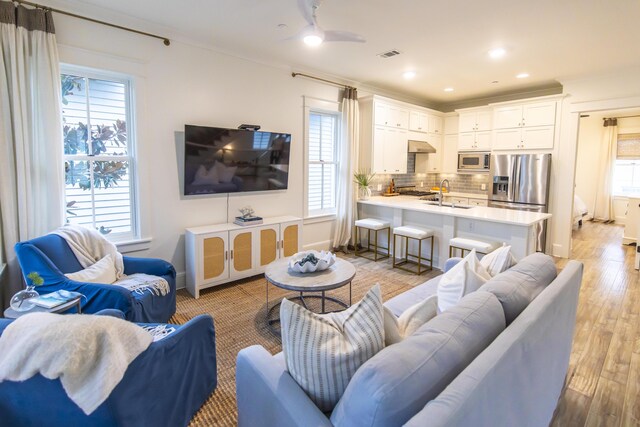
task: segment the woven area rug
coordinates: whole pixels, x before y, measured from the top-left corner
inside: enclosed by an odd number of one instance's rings
[[[210,314],[214,319],[216,338],[218,373],[218,387],[192,419],[190,426],[233,426],[237,424],[237,410],[235,396],[235,369],[237,353],[243,348],[254,345],[262,345],[273,354],[281,351],[280,338],[266,326],[266,309],[265,280],[263,275],[202,291],[198,300],[194,299],[184,289],[177,292],[177,310],[170,322],[181,324],[200,314]],[[426,273],[419,277],[397,269],[392,269],[390,260],[374,262],[348,255],[342,257],[356,265],[357,273],[352,284],[353,302],[357,302],[376,282],[381,285],[384,301],[441,273],[437,270]],[[285,295],[292,296],[296,294],[270,286],[269,291],[270,307]],[[327,294],[348,301],[350,289],[346,286]]]

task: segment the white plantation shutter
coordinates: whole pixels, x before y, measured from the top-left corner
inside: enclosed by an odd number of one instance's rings
[[[134,199],[133,175],[135,163],[132,153],[133,133],[132,113],[130,107],[130,80],[105,76],[99,76],[72,69],[63,69],[63,120],[66,135],[75,129],[76,134],[82,134],[82,128],[86,127],[86,144],[82,144],[83,138],[69,139],[80,142],[71,149],[66,137],[64,158],[66,171],[65,200],[67,207],[67,222],[96,228],[115,240],[132,238],[137,236]],[[71,81],[75,83],[71,90],[65,91],[64,81]],[[92,144],[92,135],[97,140],[96,144]],[[105,176],[114,178],[105,181]],[[69,171],[71,164],[73,171]]]
[[[337,161],[336,157],[338,121],[338,115],[311,111],[309,115],[308,138],[308,210],[310,215],[335,212],[336,203],[335,197],[336,187]]]

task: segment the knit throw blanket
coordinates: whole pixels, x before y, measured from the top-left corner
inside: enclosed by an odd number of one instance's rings
[[[7,326],[0,337],[0,381],[24,381],[39,373],[46,378],[53,379],[59,378],[63,387],[69,398],[79,406],[85,414],[89,415],[105,401],[123,377],[130,363],[150,345],[153,339],[152,335],[136,324],[110,316],[64,315],[45,313],[32,313],[20,317]]]
[[[119,280],[113,283],[113,285],[121,286],[132,292],[139,294],[141,294],[145,291],[149,291],[155,295],[164,296],[170,292],[170,288],[168,283],[164,278],[156,276],[139,273],[129,275],[125,275]]]
[[[88,268],[106,256],[111,255],[115,265],[117,279],[123,278],[124,273],[124,264],[122,254],[119,253],[115,245],[109,241],[101,234],[97,230],[76,225],[67,224],[52,232],[64,238],[67,243],[83,268]]]

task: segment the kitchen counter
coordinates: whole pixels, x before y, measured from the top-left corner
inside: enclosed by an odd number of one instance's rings
[[[524,226],[529,226],[545,220],[551,218],[552,215],[547,213],[541,213],[475,206],[468,209],[429,205],[424,201],[412,196],[405,196],[387,197],[377,196],[365,201],[360,200],[358,203],[424,212],[432,213],[449,216],[472,219],[505,224],[510,224]]]
[[[484,241],[502,243],[511,245],[513,254],[518,259],[535,252],[537,240],[536,229],[541,222],[551,218],[551,214],[476,206],[466,209],[432,205],[416,197],[408,196],[384,197],[378,196],[358,201],[358,218],[374,218],[389,221],[392,228],[405,225],[433,230],[435,236],[433,257],[435,266],[442,268],[449,255],[449,240],[454,237],[462,237]],[[379,244],[386,247],[387,239],[386,233],[378,233]],[[398,258],[404,256],[404,244],[399,244],[398,251],[394,256]],[[411,242],[409,246],[410,253],[417,254],[417,242]],[[427,248],[422,255],[429,257]],[[367,236],[362,234],[364,243]]]

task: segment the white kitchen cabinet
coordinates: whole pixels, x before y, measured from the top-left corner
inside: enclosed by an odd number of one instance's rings
[[[556,109],[557,101],[544,101],[542,102],[535,102],[520,104],[514,104],[494,107],[493,114],[493,129],[501,129],[536,126],[546,126],[555,125]]]
[[[290,256],[299,251],[301,242],[302,222],[300,218],[285,216],[285,217],[264,218],[264,223],[259,225],[241,226],[233,224],[220,224],[187,229],[185,234],[186,256],[186,287],[191,295],[198,299],[201,289],[262,273],[269,263],[279,258]]]
[[[554,144],[555,130],[555,126],[537,126],[535,127],[526,127],[503,129],[497,129],[493,131],[493,150],[531,150],[552,149]]]
[[[492,136],[490,131],[476,131],[472,132],[463,132],[459,133],[458,138],[458,151],[490,151],[492,147]]]
[[[429,123],[428,116],[426,112],[416,111],[411,111],[409,118],[409,130],[417,132],[424,132],[424,133],[428,132],[429,127]]]
[[[444,133],[447,135],[453,135],[453,134],[457,135],[459,132],[459,125],[460,117],[457,113],[456,115],[449,115],[445,116],[444,121]]]
[[[441,164],[442,162],[441,171],[444,173],[457,173],[458,159],[458,133],[445,135],[443,140],[442,147],[442,157]]]
[[[491,130],[491,121],[492,113],[491,109],[485,108],[481,109],[465,110],[460,112],[459,121],[459,132],[487,131]]]
[[[386,174],[406,173],[407,169],[408,145],[408,132],[404,130],[380,126],[376,126],[374,130],[372,149],[372,172]]]
[[[374,101],[374,124],[382,126],[387,126],[402,129],[408,129],[409,125],[409,110],[405,108],[391,104],[379,101]]]
[[[428,124],[428,132],[431,133],[441,135],[443,134],[443,121],[442,117],[430,114],[428,116],[427,114]]]
[[[409,116],[409,130],[411,131],[436,134],[440,135],[443,134],[443,121],[442,117],[430,114],[424,111],[412,110]]]

